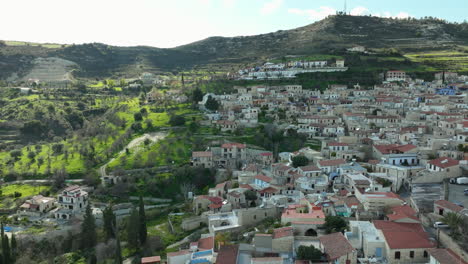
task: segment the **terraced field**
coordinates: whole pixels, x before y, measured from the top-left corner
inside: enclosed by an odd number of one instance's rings
[[[465,72],[468,71],[468,53],[464,52],[448,50],[446,51],[429,52],[421,53],[409,53],[404,56],[414,62],[421,63],[426,65],[430,65],[439,70],[446,69],[456,71],[461,71]]]

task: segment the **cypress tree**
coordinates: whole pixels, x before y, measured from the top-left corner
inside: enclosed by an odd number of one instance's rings
[[[147,237],[147,228],[145,212],[143,199],[141,195],[140,194],[139,207],[139,236],[140,244],[143,245],[145,244]]]
[[[114,226],[116,226],[116,217],[112,210],[112,208],[111,206],[107,206],[103,213],[104,230],[106,238],[106,242],[107,241],[112,238],[115,238]]]
[[[11,256],[12,262],[15,262],[16,261],[17,251],[17,242],[14,234],[12,234],[11,241]]]
[[[116,225],[112,225],[112,228],[115,235],[116,243],[116,264],[122,264],[123,261],[122,260],[121,247],[120,242],[120,238],[115,226]]]
[[[93,217],[92,212],[89,202],[88,204],[85,213],[84,220],[81,227],[81,248],[83,249],[87,249],[94,248],[97,242],[96,225],[94,215]]]
[[[133,208],[127,222],[127,241],[129,245],[129,247],[133,249],[137,249],[139,244],[139,216],[138,211],[134,208]]]
[[[9,240],[7,236],[5,234],[3,241],[4,246],[3,249],[3,253],[4,263],[11,263],[10,252]]]

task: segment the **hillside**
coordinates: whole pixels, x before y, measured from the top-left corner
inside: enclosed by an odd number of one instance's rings
[[[164,49],[140,46],[134,47],[118,47],[101,44],[65,45],[39,45],[19,44],[0,45],[0,79],[20,79],[27,75],[34,67],[35,58],[44,57],[66,60],[70,64],[77,64],[72,73],[76,77],[97,78],[113,76],[135,76],[143,71],[164,72],[191,69],[196,66],[205,69],[220,69],[228,71],[244,64],[264,61],[270,58],[280,58],[286,55],[337,54],[343,53],[344,49],[356,45],[361,45],[374,49],[395,48],[404,53],[410,53],[414,55],[407,58],[417,63],[431,64],[430,60],[421,59],[417,54],[432,51],[461,51],[462,61],[468,45],[468,24],[453,24],[434,19],[404,20],[363,16],[332,16],[321,21],[300,28],[253,36],[228,38],[224,37],[214,37],[171,49]],[[53,69],[60,72],[64,69],[59,67]]]

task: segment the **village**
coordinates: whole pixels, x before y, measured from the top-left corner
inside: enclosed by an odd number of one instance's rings
[[[163,258],[156,256],[142,258],[141,263],[184,264],[188,263],[253,264],[368,263],[467,263],[466,240],[468,209],[468,189],[462,184],[468,184],[468,161],[465,151],[468,145],[468,104],[465,91],[468,77],[446,72],[436,74],[434,81],[413,80],[402,71],[388,71],[384,83],[370,87],[362,87],[357,83],[350,89],[345,85],[332,85],[325,91],[303,89],[301,85],[235,87],[237,93],[218,95],[207,93],[197,105],[204,113],[203,125],[212,127],[222,133],[240,133],[268,125],[287,134],[299,135],[306,141],[315,143],[290,152],[269,151],[258,145],[218,140],[204,151],[193,151],[190,163],[192,167],[215,170],[220,181],[204,195],[195,195],[192,191],[182,194],[189,199],[191,216],[183,219],[180,226],[187,233],[204,230],[199,239],[189,243],[185,240]],[[98,222],[102,221],[104,206],[98,203],[91,204],[89,194],[95,190],[77,182],[60,191],[56,197],[37,195],[27,200],[19,207],[15,217],[46,225],[58,223],[66,228],[69,221],[83,218],[87,207],[92,207],[92,213]],[[130,214],[131,207],[113,209],[119,219]],[[121,178],[111,174],[102,184],[114,184]],[[209,101],[217,101],[218,110],[209,110]],[[147,101],[156,100],[151,91],[147,96]],[[159,205],[144,205],[145,210]],[[172,199],[158,199],[169,204]]]

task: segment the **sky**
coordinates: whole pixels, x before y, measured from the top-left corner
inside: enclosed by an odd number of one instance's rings
[[[0,39],[47,43],[74,44],[97,42],[121,46],[133,46],[142,45],[167,48],[183,45],[212,36],[227,36],[225,37],[252,35],[290,29],[307,25],[344,9],[344,0],[124,0],[0,0]],[[389,17],[415,17],[434,16],[454,22],[462,22],[467,18],[468,0],[446,0],[442,1],[428,0],[347,0],[347,11],[354,15],[370,15]]]

